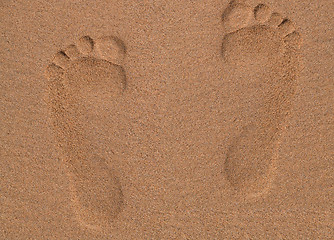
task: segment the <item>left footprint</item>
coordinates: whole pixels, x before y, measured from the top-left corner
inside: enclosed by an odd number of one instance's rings
[[[60,149],[63,154],[62,159],[68,170],[70,178],[72,198],[75,212],[79,221],[87,227],[98,229],[108,226],[119,214],[122,210],[124,201],[121,184],[115,171],[108,166],[105,156],[96,150],[99,139],[102,134],[95,131],[98,127],[97,122],[103,125],[101,129],[105,129],[103,118],[107,116],[104,112],[110,111],[116,115],[118,111],[113,111],[112,107],[120,101],[126,88],[126,78],[122,65],[125,55],[125,48],[122,41],[112,36],[101,37],[94,42],[90,37],[86,36],[79,39],[77,43],[69,46],[55,55],[53,62],[46,68],[46,76],[49,81],[49,100],[54,128]],[[116,161],[116,155],[111,154],[110,162]],[[86,131],[90,128],[94,131]],[[94,134],[93,138],[89,134]]]

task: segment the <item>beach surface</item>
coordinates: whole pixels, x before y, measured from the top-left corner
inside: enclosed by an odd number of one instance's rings
[[[334,159],[334,15],[334,4],[332,0],[311,1],[265,0],[153,1],[107,0],[53,0],[7,1],[0,3],[1,26],[0,49],[0,229],[0,239],[334,239],[333,209]]]

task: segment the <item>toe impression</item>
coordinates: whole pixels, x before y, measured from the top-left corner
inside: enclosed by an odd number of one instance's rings
[[[89,55],[93,50],[94,45],[94,41],[88,36],[84,36],[79,39],[77,43],[77,47],[80,52],[85,55]]]
[[[56,52],[55,58],[54,56],[53,62],[57,65],[63,68],[66,68],[70,62],[70,58],[62,51],[61,51],[57,53]]]
[[[252,15],[252,11],[250,7],[250,6],[240,3],[238,3],[232,2],[228,8],[227,8],[223,14],[223,21],[225,28],[226,32],[231,32],[235,31],[244,27],[248,24],[251,19]]]
[[[96,48],[101,58],[114,64],[118,65],[122,65],[125,57],[125,53],[126,51],[125,46],[121,40],[113,36],[106,36],[98,38],[95,42],[96,46]]]
[[[295,27],[294,29],[293,23],[288,19],[285,19],[278,27],[279,34],[283,37],[286,36],[294,31]]]
[[[79,58],[81,55],[77,47],[73,44],[71,45],[69,45],[64,51],[66,55],[70,58],[74,60]]]
[[[281,22],[282,24],[283,18],[280,14],[275,12],[276,13],[272,13],[272,14],[269,19],[268,18],[267,25],[268,25],[272,27],[277,27]]]
[[[255,8],[254,13],[255,18],[258,22],[263,23],[269,19],[271,11],[269,7],[268,6],[263,4],[260,4]]]

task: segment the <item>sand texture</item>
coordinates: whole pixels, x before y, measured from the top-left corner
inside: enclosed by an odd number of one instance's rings
[[[104,0],[47,1],[43,0],[21,1],[4,1],[0,4],[1,18],[0,141],[0,239],[334,239],[333,191],[334,175],[334,70],[333,48],[334,4],[332,0],[311,1],[265,0],[156,1]]]

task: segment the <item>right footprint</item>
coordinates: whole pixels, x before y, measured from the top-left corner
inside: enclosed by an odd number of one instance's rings
[[[233,188],[242,196],[247,198],[259,196],[267,191],[270,187],[275,174],[276,159],[275,154],[278,147],[279,135],[284,120],[291,106],[291,101],[295,92],[297,78],[300,70],[299,53],[301,42],[300,34],[296,31],[292,22],[278,13],[272,12],[268,6],[260,4],[253,8],[241,1],[233,1],[223,13],[223,23],[227,33],[223,40],[222,54],[226,65],[230,71],[232,89],[230,101],[236,109],[234,119],[238,120],[239,131],[232,141],[228,149],[224,165],[225,175]]]

